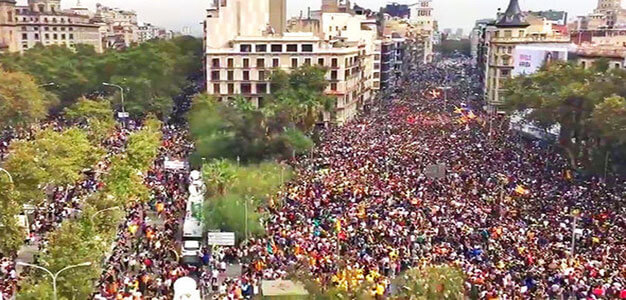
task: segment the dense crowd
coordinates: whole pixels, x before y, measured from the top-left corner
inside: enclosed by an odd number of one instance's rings
[[[120,225],[115,246],[100,280],[99,291],[94,295],[94,299],[170,299],[172,294],[172,286],[176,279],[199,271],[194,267],[179,265],[177,254],[179,247],[176,241],[180,234],[179,227],[184,216],[188,194],[186,190],[189,173],[185,170],[170,170],[165,168],[164,162],[166,158],[172,160],[185,160],[194,146],[186,140],[186,131],[183,127],[163,126],[163,142],[157,159],[151,169],[144,178],[144,184],[150,188],[151,194],[149,202],[136,202],[128,209],[125,221]],[[149,220],[149,215],[153,216],[153,220]]]
[[[35,246],[42,253],[47,252],[47,234],[57,229],[63,221],[75,216],[81,211],[82,204],[85,198],[103,187],[102,174],[106,173],[113,157],[124,150],[128,134],[133,130],[131,125],[131,129],[119,127],[106,138],[102,140],[99,146],[106,150],[106,154],[91,168],[83,172],[83,176],[80,181],[72,185],[43,187],[48,195],[46,199],[35,205],[32,214],[32,220],[29,224],[28,234],[25,239],[26,243]],[[15,261],[18,253],[10,253],[2,258],[2,266],[0,270],[0,290],[5,298],[9,298],[16,290],[18,277],[15,268]],[[26,130],[10,130],[5,132],[3,141],[8,145],[13,139],[32,139],[35,133],[41,130],[50,128],[59,132],[69,125],[60,118],[55,121],[48,121]],[[71,124],[82,128],[89,131],[87,124]]]
[[[271,207],[266,224],[267,238],[248,241],[240,252],[249,254],[242,277],[237,279],[221,297],[238,298],[252,280],[283,278],[299,269],[323,285],[349,290],[362,283],[371,288],[371,295],[381,298],[400,288],[393,285],[394,277],[407,269],[429,265],[448,265],[460,268],[466,276],[466,293],[470,299],[540,299],[570,297],[581,299],[626,299],[626,216],[623,201],[625,184],[608,186],[598,178],[573,177],[564,158],[542,141],[528,140],[506,130],[506,120],[484,114],[475,102],[471,67],[463,61],[452,61],[428,68],[412,75],[393,101],[384,102],[378,113],[360,117],[344,126],[329,131],[311,159],[303,159],[298,165],[298,176],[281,194],[282,205]],[[446,164],[446,175],[442,178],[427,177],[424,170],[433,164]],[[451,86],[444,94],[438,87]],[[574,254],[570,253],[574,231]]]

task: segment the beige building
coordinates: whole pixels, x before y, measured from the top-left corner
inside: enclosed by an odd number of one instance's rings
[[[17,6],[14,0],[0,0],[0,7],[1,14],[0,21],[0,51],[11,52],[22,52],[39,44],[46,46],[53,45],[61,45],[72,49],[78,44],[92,45],[97,52],[102,52],[102,43],[99,32],[99,25],[93,23],[89,16],[70,10],[61,10],[60,0],[29,0],[27,6]]]
[[[574,22],[570,24],[570,29],[574,31],[583,30],[595,30],[619,28],[626,28],[626,10],[622,6],[622,0],[598,0],[597,5],[593,12],[585,16],[579,16]]]
[[[336,98],[336,109],[321,116],[319,121],[342,123],[354,117],[360,109],[370,101],[372,94],[374,58],[376,31],[360,25],[363,20],[348,11],[341,12],[336,1],[335,6],[329,1],[324,1],[324,8],[329,10],[316,13],[319,18],[305,22],[291,20],[289,24],[301,29],[319,29],[306,32],[287,32],[286,4],[284,0],[216,0],[207,11],[207,18],[205,22],[205,38],[207,73],[207,92],[225,101],[240,94],[259,107],[263,107],[263,100],[271,91],[269,79],[272,70],[277,68],[288,71],[303,65],[321,65],[328,68],[327,78],[330,83],[325,93]]]
[[[93,22],[100,25],[99,29],[104,43],[104,47],[116,49],[126,48],[141,41],[141,39],[137,16],[136,12],[103,6],[100,4],[96,4],[96,11],[93,17]]]
[[[591,68],[597,59],[606,59],[610,69],[615,69],[626,68],[626,47],[610,45],[596,45],[586,44],[577,47],[575,51],[575,61],[584,68]]]
[[[416,28],[413,35],[418,38],[418,39],[422,45],[419,46],[423,48],[423,62],[426,63],[432,62],[433,58],[433,50],[434,36],[436,23],[434,19],[433,13],[432,0],[419,0],[418,3],[411,6],[410,19]]]
[[[514,68],[513,52],[517,45],[530,44],[544,44],[548,45],[559,44],[568,44],[570,41],[570,36],[561,34],[559,31],[552,29],[552,24],[543,18],[532,14],[528,15],[520,10],[518,0],[510,0],[509,6],[505,12],[499,16],[494,25],[487,28],[485,41],[488,47],[485,79],[486,96],[489,104],[494,105],[501,105],[500,92],[504,81],[512,76],[512,72]]]

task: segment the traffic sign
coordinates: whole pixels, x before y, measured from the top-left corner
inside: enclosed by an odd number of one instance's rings
[[[129,113],[127,112],[118,112],[118,118],[127,118],[129,117]]]
[[[235,233],[233,232],[208,232],[208,238],[207,236],[208,244],[208,245],[227,246],[234,246],[235,244]]]

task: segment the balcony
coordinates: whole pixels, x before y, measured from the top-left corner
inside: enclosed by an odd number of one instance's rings
[[[529,35],[531,36],[519,37],[492,37],[491,42],[494,43],[531,43],[535,42],[550,43],[563,43],[570,42],[570,36],[563,36],[557,35],[553,36],[549,36]]]

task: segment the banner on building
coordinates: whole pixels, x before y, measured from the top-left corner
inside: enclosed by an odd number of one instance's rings
[[[514,67],[512,75],[515,76],[532,74],[538,71],[544,64],[556,61],[567,61],[568,57],[568,49],[566,45],[561,46],[553,45],[517,45],[513,53],[514,57]]]

